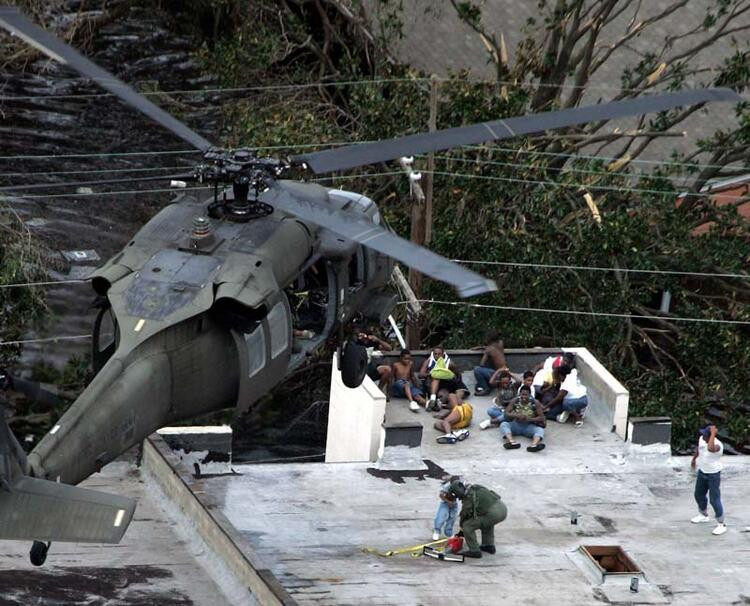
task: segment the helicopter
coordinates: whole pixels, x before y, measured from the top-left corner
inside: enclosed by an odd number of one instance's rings
[[[132,518],[136,501],[75,486],[162,426],[233,406],[241,413],[268,392],[332,337],[338,341],[337,360],[344,384],[355,389],[364,379],[367,363],[366,349],[345,335],[355,315],[381,322],[397,302],[389,285],[396,260],[452,287],[463,298],[497,290],[494,282],[396,235],[385,223],[374,201],[361,194],[330,188],[305,180],[308,174],[320,175],[463,145],[473,145],[587,123],[715,101],[739,101],[741,97],[729,89],[687,90],[499,120],[280,158],[260,157],[249,149],[224,149],[216,146],[66,44],[34,24],[15,7],[0,7],[0,26],[93,81],[205,154],[200,164],[178,179],[214,187],[207,199],[191,196],[165,207],[135,234],[125,247],[90,276],[98,310],[93,332],[93,380],[27,457],[5,422],[0,419],[0,539],[32,540],[31,562],[43,565],[52,541],[119,542]],[[313,338],[302,340],[293,338],[299,328],[312,328]]]

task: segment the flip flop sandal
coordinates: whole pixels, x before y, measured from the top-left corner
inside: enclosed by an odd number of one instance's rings
[[[539,443],[535,445],[529,446],[525,449],[529,452],[538,452],[544,449],[546,445],[542,442]]]
[[[456,433],[458,441],[462,441],[468,438],[470,434],[469,430],[463,429],[461,430],[460,430]]]
[[[503,445],[504,448],[509,450],[513,449],[517,449],[521,447],[521,444],[514,442],[509,442],[505,441]]]
[[[459,438],[453,434],[448,435],[444,435],[436,438],[437,443],[442,444],[455,444]]]

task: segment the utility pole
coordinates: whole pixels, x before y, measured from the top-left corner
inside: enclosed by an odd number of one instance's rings
[[[399,161],[409,177],[413,203],[411,217],[411,225],[410,240],[421,246],[429,246],[432,230],[434,153],[429,153],[427,163],[427,172],[424,182],[425,186],[424,191],[420,183],[421,174],[413,172],[411,159],[403,158]],[[416,349],[420,346],[421,322],[421,316],[413,314],[409,319],[406,329],[407,346],[411,349]],[[428,128],[429,132],[434,132],[437,128],[437,115],[438,81],[433,75],[430,82],[429,111]],[[417,300],[422,296],[422,275],[410,267],[408,282]]]

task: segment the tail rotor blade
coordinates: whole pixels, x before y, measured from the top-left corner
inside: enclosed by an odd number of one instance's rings
[[[74,49],[36,25],[22,14],[16,7],[0,6],[0,27],[17,36],[58,62],[68,65],[84,76],[92,79],[104,88],[172,132],[177,136],[203,152],[213,146],[211,143],[105,70],[84,57]]]

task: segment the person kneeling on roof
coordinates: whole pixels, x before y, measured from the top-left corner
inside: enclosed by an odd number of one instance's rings
[[[482,558],[482,552],[496,554],[494,531],[494,526],[507,518],[507,509],[500,496],[493,491],[483,486],[475,484],[466,484],[457,480],[450,483],[448,493],[461,500],[462,506],[459,518],[466,545],[466,550],[460,553],[467,557]],[[476,531],[481,530],[481,547],[477,541]]]
[[[522,435],[532,439],[532,444],[526,448],[528,452],[537,452],[542,450],[546,447],[543,441],[546,422],[541,403],[530,396],[530,387],[522,386],[516,399],[508,405],[505,411],[505,420],[500,426],[504,442],[503,446],[507,449],[518,449],[521,445],[514,441],[514,435]]]

